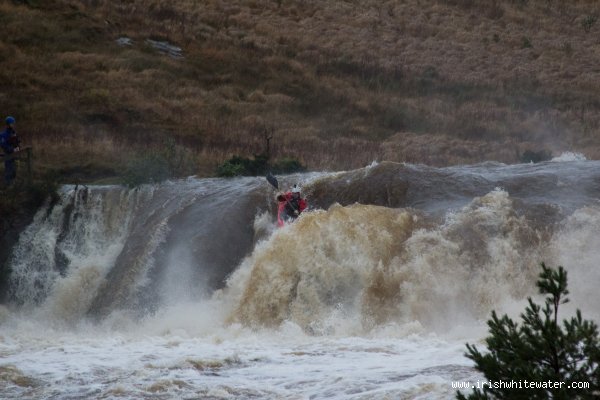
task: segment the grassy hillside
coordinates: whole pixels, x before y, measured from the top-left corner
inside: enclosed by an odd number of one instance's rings
[[[177,0],[29,0],[0,2],[0,113],[16,115],[23,140],[35,147],[38,168],[56,168],[67,178],[89,179],[120,174],[139,159],[167,153],[170,169],[177,175],[213,173],[216,165],[234,154],[246,156],[263,151],[265,132],[273,134],[272,151],[275,158],[295,156],[311,169],[361,167],[376,159],[441,165],[492,160],[515,162],[525,150],[580,151],[590,158],[600,158],[600,26],[596,1],[522,0],[327,0]],[[181,57],[173,57],[156,49],[149,40],[167,42],[181,49]]]

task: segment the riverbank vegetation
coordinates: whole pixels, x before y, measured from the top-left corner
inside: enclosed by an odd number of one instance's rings
[[[110,0],[31,0],[0,2],[0,21],[4,29],[0,45],[0,111],[16,116],[24,142],[35,147],[37,169],[55,169],[64,182],[124,176],[149,154],[163,153],[166,142],[182,161],[169,166],[170,176],[215,175],[216,167],[234,156],[249,157],[262,151],[264,130],[273,132],[271,153],[274,161],[290,157],[311,169],[350,169],[381,160],[444,165],[494,160],[517,163],[526,151],[556,154],[567,150],[583,152],[588,158],[600,158],[600,52],[598,46],[597,8],[594,1],[514,0],[329,1],[283,0],[192,1],[132,0],[126,2]]]
[[[545,296],[544,305],[539,305],[529,298],[527,306],[521,316],[521,323],[515,322],[506,315],[499,317],[494,311],[488,323],[490,336],[485,339],[487,351],[482,353],[473,345],[467,344],[467,357],[475,363],[476,369],[484,374],[486,384],[478,385],[467,398],[459,392],[456,397],[463,400],[492,399],[589,399],[598,398],[600,387],[600,338],[596,322],[589,320],[584,320],[579,309],[571,319],[559,320],[559,307],[568,302],[567,273],[563,267],[550,268],[543,263],[537,284],[540,294]]]

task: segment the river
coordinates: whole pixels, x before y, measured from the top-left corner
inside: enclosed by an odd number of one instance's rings
[[[191,178],[132,189],[115,186],[62,186],[58,202],[44,206],[20,237],[11,260],[9,303],[0,307],[0,391],[6,399],[330,399],[453,399],[452,382],[482,379],[464,354],[467,341],[483,348],[487,320],[492,310],[518,317],[530,295],[538,299],[535,284],[541,260],[552,266],[562,265],[568,270],[571,301],[564,310],[565,317],[579,307],[585,317],[599,321],[598,292],[600,249],[600,162],[567,153],[548,163],[509,165],[495,163],[437,168],[421,165],[377,163],[355,171],[301,174],[279,177],[283,187],[300,183],[311,207],[294,223],[278,230],[275,223],[274,189],[262,178],[210,179]]]

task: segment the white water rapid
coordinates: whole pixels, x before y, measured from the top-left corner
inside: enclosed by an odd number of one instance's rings
[[[600,295],[598,291],[600,250],[600,163],[569,155],[541,164],[507,166],[495,163],[445,168],[382,163],[346,173],[299,175],[279,178],[284,186],[301,182],[311,207],[293,224],[275,229],[273,190],[263,178],[215,179],[189,179],[131,190],[119,187],[62,187],[59,201],[40,210],[13,250],[7,303],[0,307],[0,398],[14,399],[454,399],[452,382],[482,379],[464,355],[466,341],[481,346],[491,310],[517,317],[529,296],[536,297],[535,283],[541,261],[568,269],[571,302],[564,315],[580,307],[585,317],[600,321]]]

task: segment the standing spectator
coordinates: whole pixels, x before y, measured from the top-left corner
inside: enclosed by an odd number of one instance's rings
[[[5,130],[0,135],[0,147],[3,149],[5,157],[5,181],[7,185],[10,185],[12,181],[16,178],[16,160],[9,156],[19,150],[20,141],[14,128],[16,122],[15,117],[9,116],[5,119],[6,125]]]

